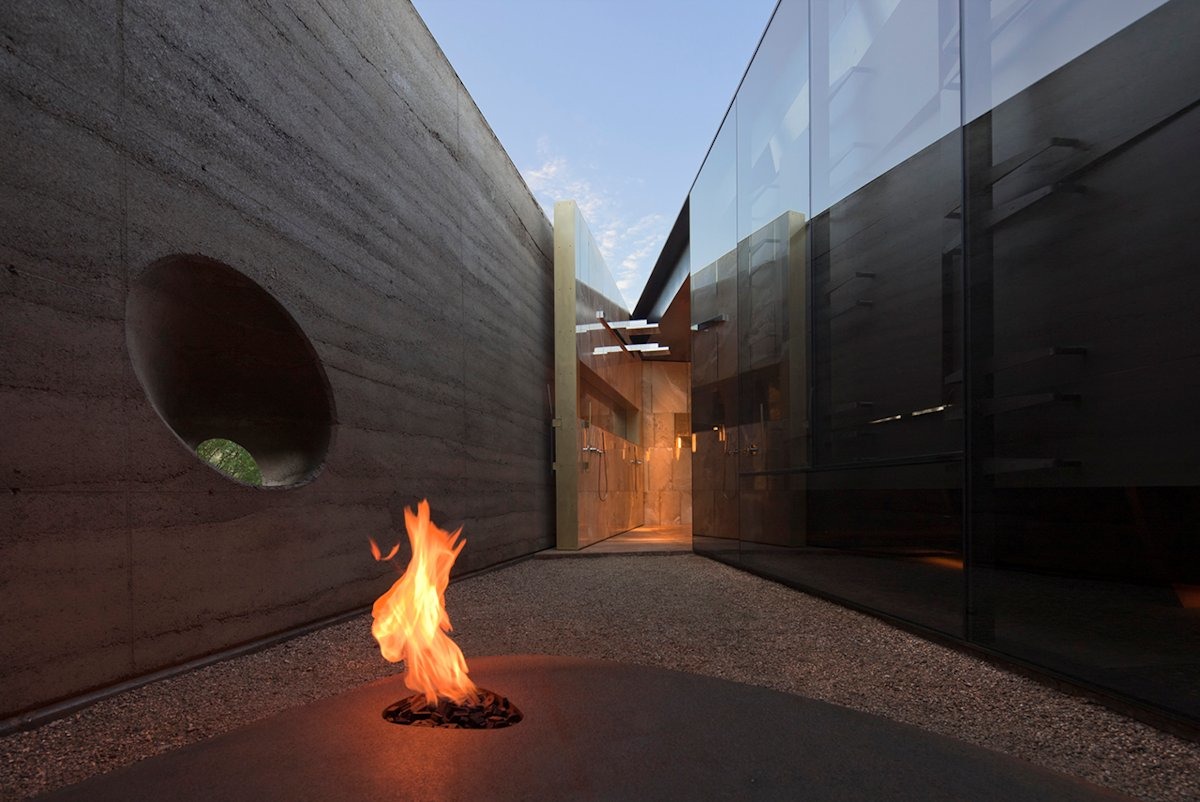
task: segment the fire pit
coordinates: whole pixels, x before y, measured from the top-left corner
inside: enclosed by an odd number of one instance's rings
[[[324,801],[387,802],[436,800],[601,799],[803,799],[807,802],[844,802],[848,800],[971,800],[975,802],[1118,802],[1126,798],[1011,757],[860,712],[763,688],[657,668],[577,658],[541,656],[494,656],[473,658],[473,670],[483,684],[510,689],[528,715],[520,725],[481,734],[433,727],[396,727],[381,718],[380,711],[404,694],[403,676],[389,677],[336,696],[286,710],[269,719],[96,777],[48,796],[43,802],[127,802],[132,799],[167,799],[177,802],[250,799],[256,802]]]
[[[496,729],[510,726],[521,721],[524,716],[508,699],[485,689],[478,689],[480,695],[477,703],[464,705],[456,704],[446,699],[441,699],[432,707],[423,696],[416,695],[405,698],[389,706],[383,713],[384,719],[392,723],[420,727],[440,727],[454,729]]]
[[[421,500],[416,512],[405,507],[405,524],[413,555],[403,575],[374,603],[372,631],[386,660],[405,663],[405,685],[417,693],[388,706],[382,714],[386,721],[404,725],[458,729],[494,729],[512,726],[524,717],[508,698],[478,687],[470,680],[464,655],[447,633],[452,629],[443,598],[453,564],[467,542],[460,539],[461,528],[451,533],[432,524],[428,500]],[[399,551],[397,544],[384,557],[378,545],[371,539],[371,552],[377,561],[391,561]]]

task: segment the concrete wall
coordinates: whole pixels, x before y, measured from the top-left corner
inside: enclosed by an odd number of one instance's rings
[[[646,482],[644,521],[646,525],[691,525],[692,521],[690,394],[690,363],[680,362],[645,360],[642,372],[643,389],[642,430]]]
[[[644,524],[644,449],[639,445],[598,426],[581,428],[579,444],[581,455],[577,465],[579,473],[578,498],[578,544],[582,548]],[[583,453],[582,449],[589,442],[593,446],[602,450],[603,454]]]
[[[460,570],[475,569],[553,545],[553,513],[546,386],[552,374],[550,225],[415,11],[406,1],[222,3],[134,0],[12,0],[0,11],[0,429],[0,713],[12,713],[368,603],[388,586],[390,570],[371,561],[366,540],[403,538],[402,507],[428,495],[438,523],[466,526]],[[336,411],[327,463],[314,480],[298,488],[265,490],[236,485],[199,461],[157,416],[131,368],[125,333],[126,296],[146,266],[170,254],[201,254],[233,267],[273,294],[304,330],[325,369]]]

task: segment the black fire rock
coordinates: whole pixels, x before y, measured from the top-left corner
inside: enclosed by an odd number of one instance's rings
[[[493,729],[507,727],[522,721],[523,715],[507,698],[488,690],[480,688],[477,704],[459,705],[448,699],[439,699],[435,705],[429,705],[423,695],[415,695],[402,699],[385,709],[382,716],[391,723],[428,728],[436,727],[459,729]]]

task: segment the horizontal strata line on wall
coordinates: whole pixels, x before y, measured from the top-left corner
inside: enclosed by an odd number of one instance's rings
[[[965,453],[961,451],[954,451],[899,458],[856,461],[857,462],[812,466],[804,466],[757,471],[738,471],[739,476],[761,476],[817,473],[848,470],[907,466],[908,465],[917,465],[962,462]]]

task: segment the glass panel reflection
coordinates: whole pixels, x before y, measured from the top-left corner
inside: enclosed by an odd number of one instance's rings
[[[964,71],[966,121],[973,120],[1163,4],[1165,0],[972,0],[964,4],[965,57],[968,65]]]
[[[737,241],[737,170],[736,147],[737,105],[735,101],[720,128],[693,186],[689,204],[690,226],[690,253],[693,289],[706,283],[702,280],[698,282],[695,276],[716,262],[718,258],[734,249]]]
[[[1200,243],[1193,234],[1200,208],[1194,188],[1200,181],[1200,65],[1194,57],[1200,13],[1195,3],[1170,3],[1020,92],[967,126],[973,384],[979,412],[972,421],[971,632],[973,640],[1152,704],[1200,718],[1200,616],[1192,589],[1200,586],[1200,549],[1196,527],[1200,505],[1200,429],[1190,423],[1200,403]]]
[[[739,111],[737,125],[738,237],[744,239],[786,212],[807,213],[809,197],[809,173],[808,0],[782,0],[738,92]]]
[[[957,130],[818,216],[812,221],[812,252],[817,438],[817,463],[828,464],[957,452],[962,450],[961,351],[960,315],[961,299],[961,145]]]
[[[737,251],[738,411],[737,416],[738,524],[742,541],[786,545],[801,542],[805,529],[803,481],[763,473],[808,464],[807,318],[805,252],[805,221],[809,192],[808,0],[782,0],[738,93],[738,205],[739,241]]]
[[[638,357],[623,351],[606,351],[619,341],[616,334],[598,323],[600,314],[607,321],[628,320],[629,312],[581,212],[574,203],[559,203],[570,220],[556,220],[562,232],[573,231],[575,280],[574,318],[577,379],[575,404],[576,426],[561,428],[558,437],[573,431],[578,545],[585,546],[642,524],[644,515],[644,488],[638,466],[643,462],[637,423],[642,404],[642,363]]]
[[[1200,2],[1153,0],[783,0],[691,193],[695,549],[801,587],[979,645],[1177,718],[1200,722],[1200,426],[1190,425],[1200,399],[1200,194],[1200,59]],[[966,9],[964,53],[967,96],[959,98],[959,5]]]
[[[816,214],[960,126],[958,15],[958,0],[843,0],[839,2],[815,2],[812,6],[812,210]]]
[[[770,543],[742,542],[741,564],[799,586],[855,603],[952,635],[962,636],[964,578],[961,550],[961,462],[797,473],[783,477],[769,477],[774,484],[789,484],[794,497],[805,499],[806,526],[787,549]]]
[[[737,107],[735,102],[718,134],[693,188],[690,210],[692,277],[692,418],[696,450],[693,456],[693,548],[736,559],[738,534],[737,471],[738,428],[737,423],[737,192],[736,131]]]
[[[808,361],[807,269],[805,265],[807,229],[803,215],[788,211],[744,239],[738,246],[738,328],[740,335],[738,358],[739,436],[741,447],[738,452],[740,537],[744,541],[782,545],[803,543],[806,524],[803,479],[777,475],[809,464]]]

